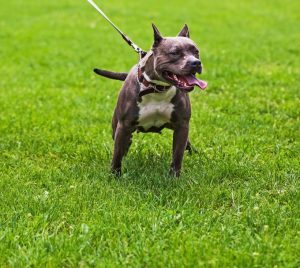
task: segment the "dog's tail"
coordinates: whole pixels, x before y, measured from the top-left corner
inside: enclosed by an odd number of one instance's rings
[[[123,81],[125,81],[125,80],[128,75],[128,73],[118,72],[113,72],[105,70],[103,70],[95,68],[94,71],[97,74],[101,76],[103,76],[107,78]]]

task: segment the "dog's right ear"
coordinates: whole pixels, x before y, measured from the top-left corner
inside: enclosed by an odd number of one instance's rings
[[[154,32],[154,42],[153,47],[159,46],[158,45],[162,40],[163,38],[160,33],[156,26],[152,23],[152,27]]]

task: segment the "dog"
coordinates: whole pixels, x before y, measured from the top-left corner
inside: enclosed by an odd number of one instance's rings
[[[204,90],[207,86],[207,83],[196,78],[196,73],[202,74],[202,66],[197,45],[190,38],[189,29],[186,24],[176,37],[163,37],[160,33],[156,26],[152,24],[154,35],[154,42],[151,50],[133,67],[129,73],[118,73],[96,69],[93,70],[98,74],[113,79],[125,81],[119,94],[112,120],[112,135],[114,142],[114,149],[111,167],[113,173],[117,175],[121,175],[121,170],[122,160],[128,151],[132,141],[132,136],[133,132],[153,132],[160,133],[162,129],[167,128],[173,130],[173,151],[172,160],[170,168],[170,175],[177,177],[180,175],[183,158],[185,150],[191,151],[192,147],[188,137],[189,135],[189,123],[191,116],[191,107],[188,93],[192,91],[195,85]]]

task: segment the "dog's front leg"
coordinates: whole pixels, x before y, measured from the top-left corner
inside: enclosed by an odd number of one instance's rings
[[[187,144],[189,130],[189,126],[188,123],[185,124],[175,129],[173,135],[173,156],[171,165],[170,174],[173,176],[179,177],[183,158],[184,152],[186,148]]]
[[[114,148],[114,152],[111,166],[112,168],[112,172],[117,176],[121,175],[121,163],[124,156],[127,152],[129,149],[131,142],[132,134],[132,130],[122,124],[118,123],[115,134],[114,141],[115,139]]]

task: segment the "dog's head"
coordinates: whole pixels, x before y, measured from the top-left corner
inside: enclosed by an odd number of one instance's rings
[[[154,43],[152,49],[154,57],[154,68],[156,73],[162,81],[170,83],[180,89],[187,91],[191,91],[195,85],[203,89],[208,85],[203,81],[196,78],[196,73],[202,74],[202,64],[200,59],[199,50],[194,42],[190,39],[188,26],[186,24],[176,37],[162,37],[162,36],[156,26],[152,24],[154,32]]]

